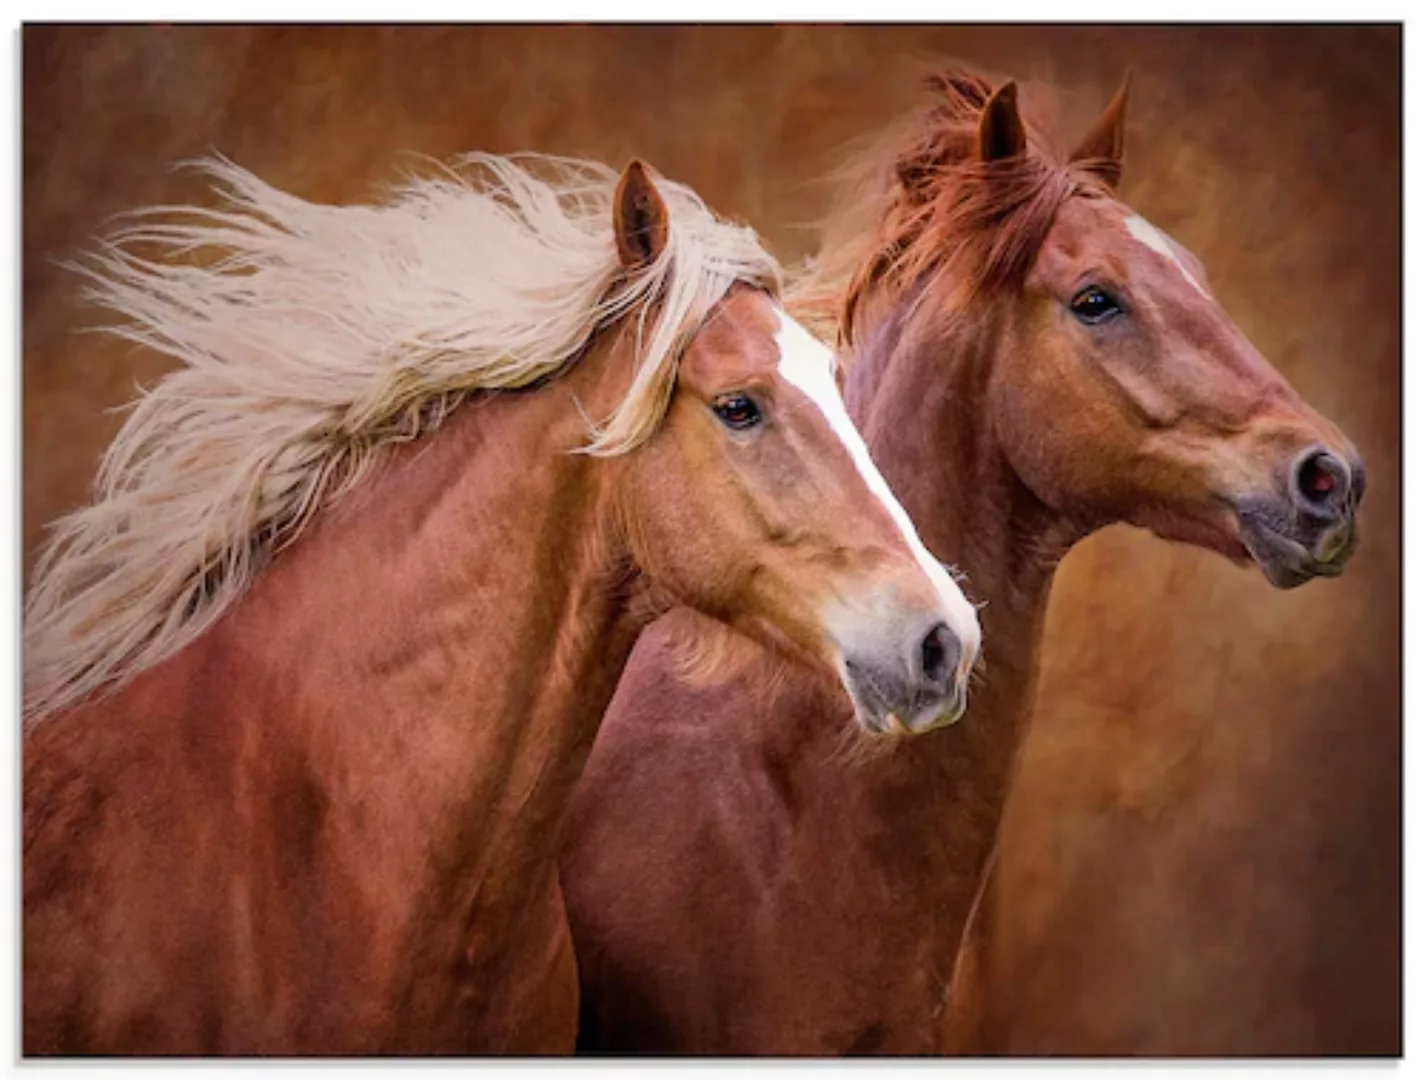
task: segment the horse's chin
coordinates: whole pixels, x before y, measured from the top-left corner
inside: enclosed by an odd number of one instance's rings
[[[862,686],[843,675],[843,686],[852,703],[857,727],[863,735],[876,740],[896,740],[913,738],[934,730],[956,724],[966,712],[968,695],[962,690],[956,693],[954,700],[947,704],[942,703],[912,712],[904,708],[893,708]]]
[[[1292,589],[1319,577],[1335,577],[1341,574],[1354,549],[1355,539],[1354,534],[1327,562],[1314,557],[1303,544],[1292,538],[1245,518],[1241,524],[1241,541],[1253,561],[1272,585],[1279,589]]]
[[[1250,519],[1232,516],[1218,525],[1197,522],[1179,523],[1167,528],[1155,527],[1152,531],[1161,538],[1197,547],[1215,553],[1244,568],[1255,566],[1271,585],[1279,589],[1292,589],[1319,577],[1335,577],[1342,573],[1354,547],[1354,538],[1329,561],[1318,560],[1299,542]]]

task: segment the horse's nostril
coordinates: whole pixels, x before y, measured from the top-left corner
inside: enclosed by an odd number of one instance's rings
[[[1340,502],[1345,493],[1348,477],[1345,465],[1332,453],[1323,449],[1310,452],[1302,456],[1296,468],[1294,480],[1294,494],[1310,505],[1325,508]]]
[[[920,649],[921,673],[928,683],[942,691],[948,690],[950,680],[959,662],[959,643],[944,622],[938,624],[923,638]]]
[[[1301,478],[1304,491],[1310,495],[1321,497],[1328,496],[1335,486],[1335,479],[1329,471],[1321,467],[1316,461],[1307,463],[1304,469]]]

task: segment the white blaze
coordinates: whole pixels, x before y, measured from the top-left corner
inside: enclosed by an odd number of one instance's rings
[[[780,328],[775,336],[780,350],[779,374],[815,403],[845,447],[867,487],[879,498],[900,530],[914,557],[941,597],[948,624],[961,643],[964,658],[973,658],[979,652],[980,630],[975,611],[942,564],[928,552],[905,511],[874,463],[862,438],[849,417],[835,382],[835,358],[830,349],[816,339],[802,326],[779,309]]]
[[[1190,284],[1203,296],[1207,297],[1206,291],[1181,261],[1163,233],[1145,219],[1135,214],[1130,214],[1126,219],[1127,230],[1136,240],[1163,256],[1178,269]]]

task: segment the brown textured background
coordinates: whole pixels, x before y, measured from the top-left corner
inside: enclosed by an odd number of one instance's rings
[[[949,54],[1020,77],[1050,76],[1066,90],[1066,137],[1077,136],[1133,65],[1125,199],[1200,255],[1227,310],[1305,396],[1356,440],[1371,470],[1361,548],[1345,578],[1283,594],[1215,557],[1116,528],[1079,547],[1060,573],[1051,608],[1040,707],[1007,816],[1001,856],[1006,907],[996,961],[1008,975],[999,1006],[1037,1019],[1014,1033],[1022,1045],[1162,1051],[1400,1050],[1400,380],[1399,31],[1392,28],[1010,27],[38,28],[23,31],[24,539],[28,571],[47,520],[78,503],[120,418],[104,412],[164,368],[159,359],[71,334],[90,317],[76,305],[76,282],[52,263],[86,245],[110,213],[203,194],[168,165],[215,149],[309,199],[358,200],[394,175],[398,154],[535,149],[622,162],[635,153],[698,190],[715,209],[750,220],[787,260],[808,252],[826,193],[813,184],[848,139],[877,131],[914,98],[911,60]]]

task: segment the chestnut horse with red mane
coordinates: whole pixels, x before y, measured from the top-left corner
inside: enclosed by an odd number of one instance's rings
[[[841,406],[833,356],[778,307],[778,268],[750,230],[715,219],[693,193],[633,163],[621,178],[599,165],[477,156],[462,170],[414,181],[383,206],[324,207],[301,201],[222,161],[209,166],[230,196],[226,207],[143,214],[86,267],[100,300],[123,319],[115,330],[182,363],[139,402],[100,468],[97,502],[66,519],[36,572],[25,624],[28,731],[24,744],[24,1048],[26,1053],[382,1053],[566,1051],[574,1047],[578,982],[555,867],[566,804],[641,625],[675,604],[695,607],[842,681],[863,729],[932,725],[958,717],[980,640],[973,609],[914,533]]]
[[[713,639],[727,634],[692,611],[671,612],[642,635],[577,788],[562,873],[583,987],[581,1045],[593,1050],[719,1053],[903,1053],[995,1051],[995,1035],[978,1008],[979,930],[971,912],[982,887],[1034,691],[1041,632],[1054,571],[1071,546],[1106,525],[1122,521],[1256,567],[1281,589],[1342,572],[1352,552],[1365,471],[1350,441],[1298,397],[1221,310],[1196,259],[1115,197],[1123,163],[1126,85],[1072,153],[1063,156],[1016,86],[956,68],[932,78],[932,102],[869,154],[792,305],[832,323],[854,360],[847,392],[850,413],[935,554],[965,571],[987,632],[983,683],[964,722],[853,764],[839,759],[830,738],[845,705],[806,679],[767,680],[774,667],[753,643],[725,647],[741,664],[695,682],[678,671],[674,641],[695,631]]]

